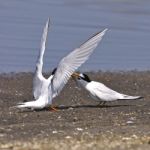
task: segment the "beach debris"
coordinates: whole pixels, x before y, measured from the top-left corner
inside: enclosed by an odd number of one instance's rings
[[[80,131],[84,131],[83,130],[82,128],[76,128],[76,130]]]

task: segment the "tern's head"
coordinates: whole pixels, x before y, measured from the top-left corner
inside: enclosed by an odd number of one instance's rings
[[[72,74],[72,77],[77,80],[79,80],[77,81],[83,80],[87,82],[91,82],[90,78],[88,77],[89,76],[83,73],[76,73],[76,72]]]
[[[58,68],[54,68],[51,74],[52,75],[54,75],[57,69]]]

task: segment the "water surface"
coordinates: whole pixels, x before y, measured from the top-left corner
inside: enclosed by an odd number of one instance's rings
[[[109,30],[96,50],[90,58],[80,69],[85,71],[112,70],[149,70],[150,66],[150,51],[149,47],[150,39],[150,1],[146,0],[103,0],[78,0],[74,1],[66,0],[28,0],[24,1],[16,0],[1,0],[0,7],[0,73],[7,72],[16,72],[33,71],[35,67],[36,57],[37,57],[40,45],[40,40],[43,28],[48,17],[51,17],[51,25],[48,39],[48,43],[44,59],[44,71],[49,71],[53,69],[62,57],[85,41],[94,33],[102,30],[107,27]]]

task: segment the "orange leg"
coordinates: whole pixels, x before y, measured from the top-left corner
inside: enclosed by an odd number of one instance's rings
[[[49,109],[51,111],[58,111],[58,109],[54,108],[56,107],[50,106]]]

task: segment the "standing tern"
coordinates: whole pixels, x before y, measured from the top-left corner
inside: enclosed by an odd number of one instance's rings
[[[33,80],[33,95],[35,99],[34,101],[24,102],[26,103],[21,103],[16,106],[19,108],[25,108],[40,109],[52,107],[50,108],[55,109],[51,106],[52,104],[52,99],[58,95],[68,81],[71,76],[74,72],[79,67],[87,60],[99,43],[107,30],[107,29],[97,33],[89,39],[78,48],[69,53],[66,57],[62,58],[57,67],[52,72],[52,73],[49,78],[46,79],[42,74],[43,60],[43,56],[45,51],[47,35],[48,34],[49,22],[49,18],[44,29],[43,34],[41,41],[41,47],[37,61],[36,66],[36,68]]]
[[[89,92],[91,97],[95,100],[99,101],[100,103],[98,104],[104,104],[109,101],[122,100],[133,100],[143,98],[140,96],[131,96],[120,93],[113,90],[106,86],[102,83],[94,81],[93,81],[88,77],[89,76],[83,73],[75,73],[77,72],[73,73],[72,77],[74,78],[78,85],[79,86],[83,87],[85,90]]]

